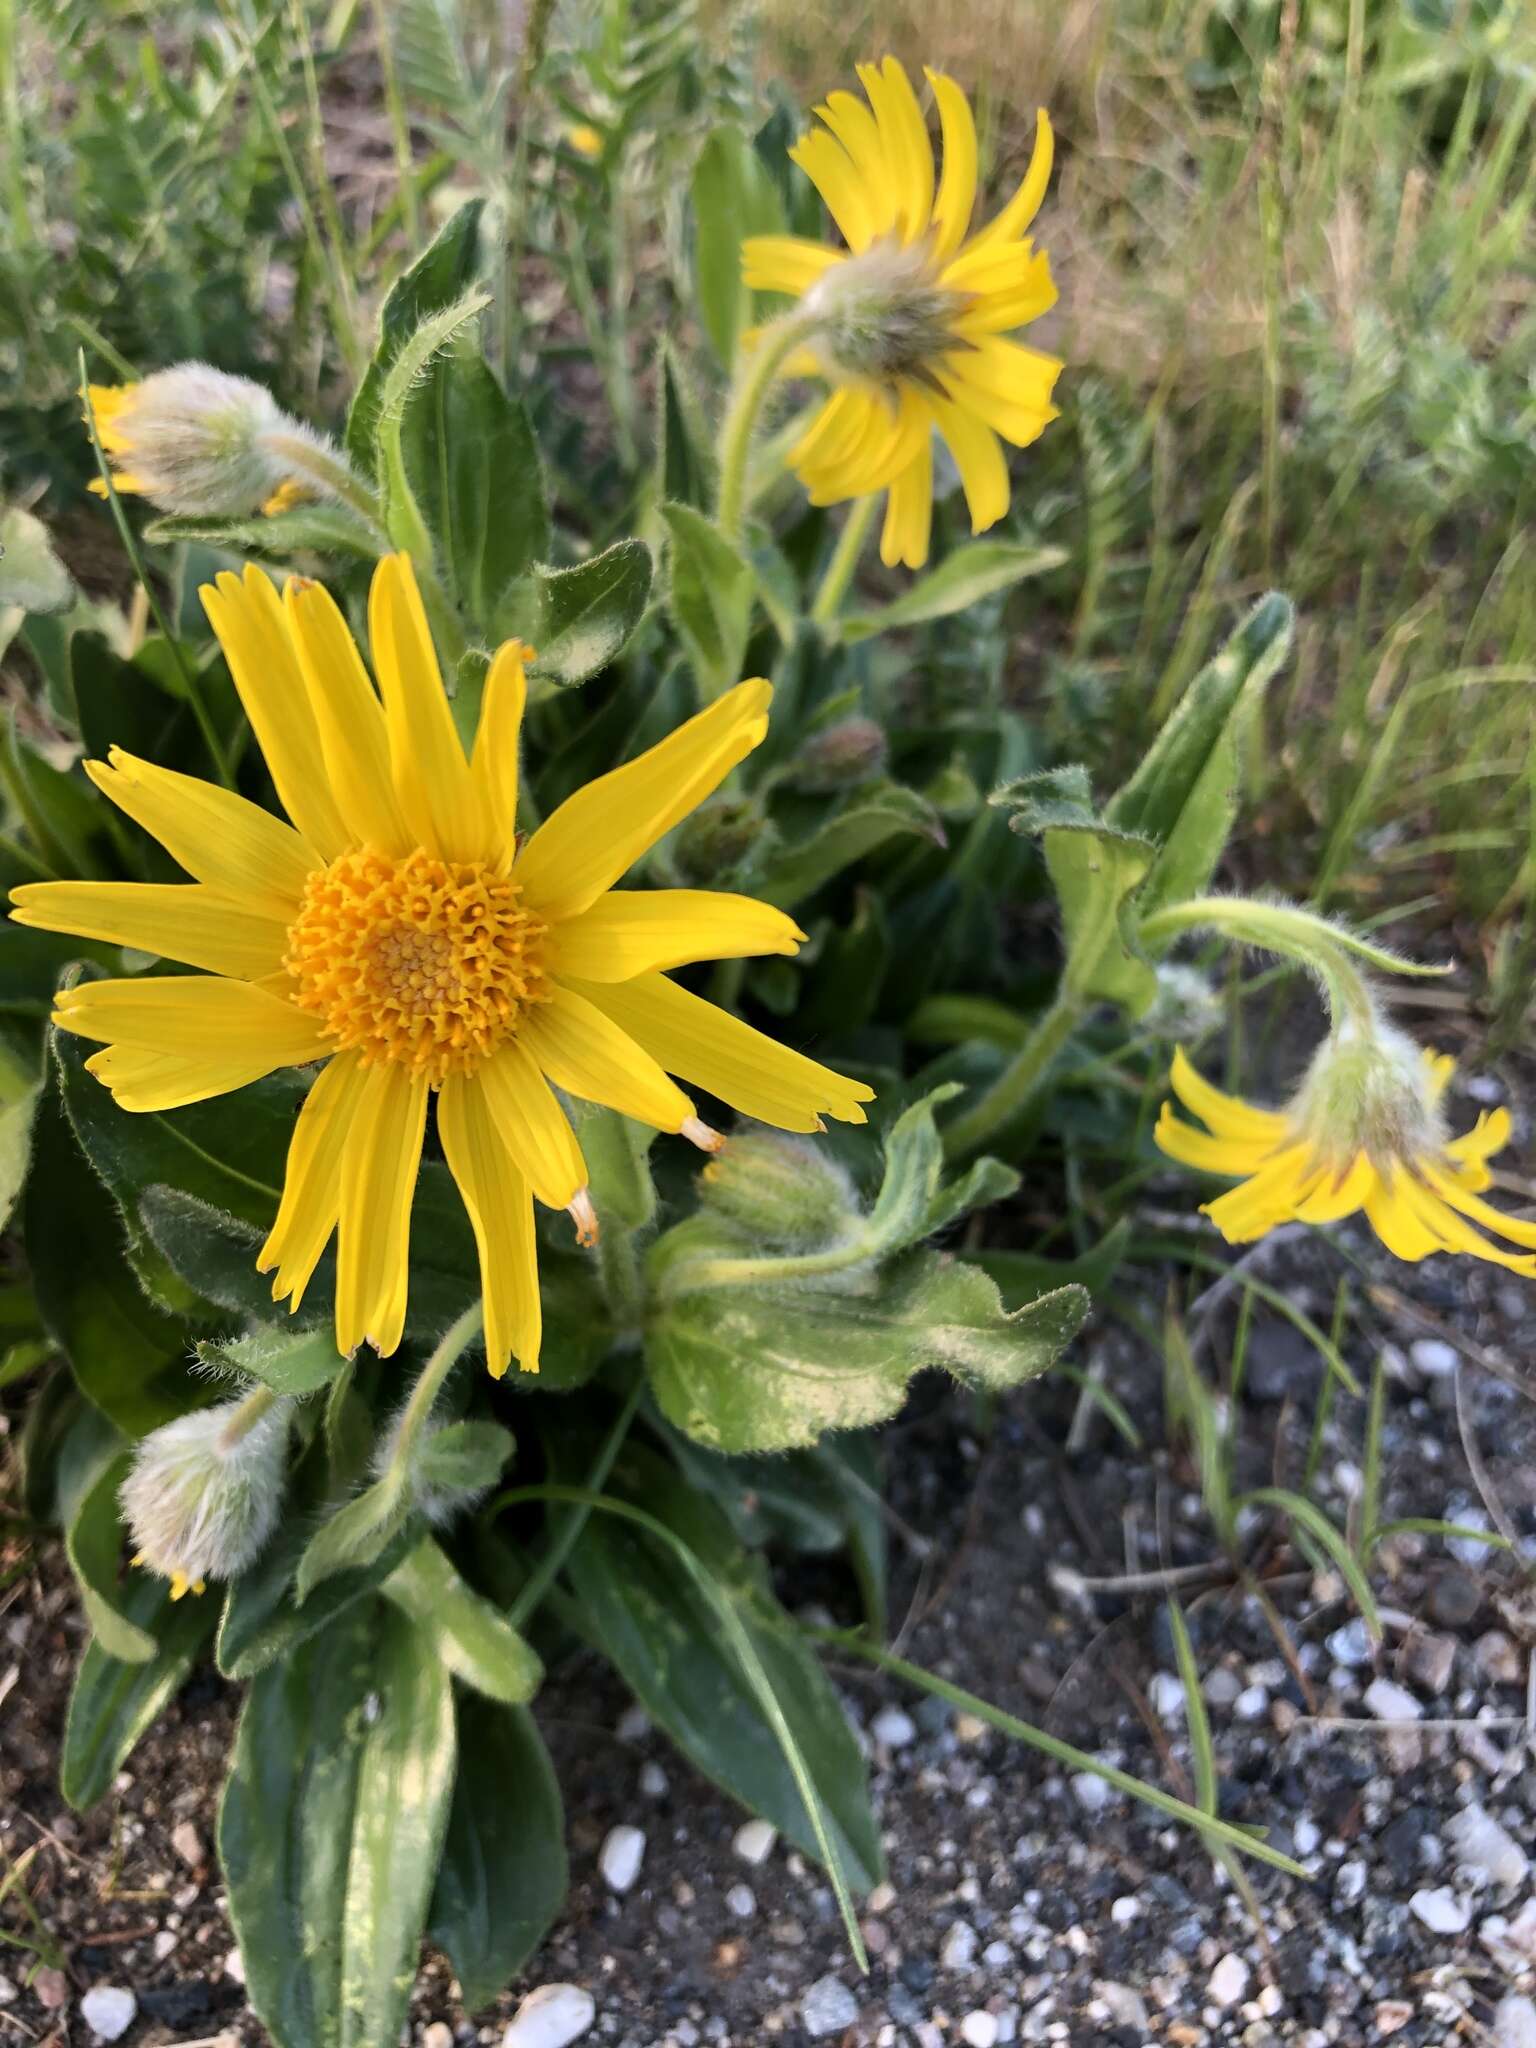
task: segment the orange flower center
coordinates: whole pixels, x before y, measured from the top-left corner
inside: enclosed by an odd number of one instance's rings
[[[384,1059],[427,1074],[435,1087],[454,1071],[472,1071],[514,1032],[529,1006],[547,998],[541,957],[546,924],[522,906],[520,886],[477,862],[445,862],[419,850],[397,861],[365,848],[342,856],[309,877],[298,917],[290,928],[285,967],[296,985],[292,1000],[320,1021],[340,1050],[358,1049],[367,1065]]]

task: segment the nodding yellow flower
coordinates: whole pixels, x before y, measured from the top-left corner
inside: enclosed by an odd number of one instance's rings
[[[593,160],[602,154],[605,139],[600,130],[590,124],[580,123],[569,126],[565,131],[565,139],[569,146],[579,154]]]
[[[88,385],[89,410],[119,493],[145,495],[166,511],[185,516],[243,516],[259,510],[272,516],[319,494],[314,485],[292,474],[292,457],[328,453],[323,437],[284,412],[264,386],[198,362],[187,361],[125,386]],[[105,497],[106,482],[97,476],[88,488]]]
[[[1162,1151],[1201,1171],[1241,1178],[1242,1184],[1202,1208],[1230,1243],[1252,1242],[1283,1222],[1329,1223],[1362,1210],[1382,1243],[1397,1257],[1414,1263],[1436,1252],[1464,1253],[1536,1278],[1536,1224],[1502,1214],[1479,1197],[1493,1180],[1485,1162],[1509,1141],[1510,1119],[1504,1108],[1481,1114],[1473,1128],[1454,1140],[1446,1132],[1440,1105],[1455,1064],[1449,1057],[1418,1048],[1392,1028],[1379,1025],[1370,1038],[1327,1042],[1286,1111],[1264,1110],[1226,1094],[1202,1079],[1180,1049],[1175,1053],[1170,1080],[1176,1095],[1208,1128],[1197,1131],[1164,1103],[1155,1136]],[[1490,1241],[1487,1230],[1524,1249],[1518,1254]]]
[[[93,781],[195,877],[190,885],[68,882],[24,885],[11,895],[18,922],[158,953],[205,973],[86,982],[57,996],[55,1023],[104,1046],[86,1064],[128,1111],[163,1111],[236,1089],[280,1067],[325,1061],[295,1125],[279,1213],[256,1262],[295,1310],[334,1231],[337,1237],[336,1331],[341,1350],[397,1348],[406,1316],[410,1209],[429,1100],[479,1245],[490,1369],[538,1367],[540,1315],[531,1198],[571,1212],[587,1242],[595,1224],[580,1146],[550,1084],[713,1150],[721,1144],[669,1073],[706,1089],[749,1117],[797,1132],[820,1128],[822,1115],[860,1123],[872,1091],[773,1041],[670,979],[668,971],[700,960],[796,951],[804,935],[782,911],[737,894],[614,888],[627,869],[719,785],[766,734],[770,685],[744,681],[644,754],[571,795],[520,846],[515,826],[527,649],[511,641],[491,661],[472,755],[460,744],[409,558],[379,562],[368,607],[377,694],[339,609],[321,585],[291,577],[282,592],[254,566],[200,593],[290,824],[234,793],[120,752],[86,766]]]
[[[835,388],[790,457],[814,504],[888,491],[881,549],[884,562],[917,568],[927,559],[932,509],[932,432],[937,427],[958,465],[975,533],[985,531],[1007,512],[1011,492],[1001,441],[1028,446],[1057,415],[1051,396],[1062,362],[1004,337],[1049,310],[1057,296],[1048,260],[1027,234],[1044,197],[1054,156],[1051,125],[1041,109],[1031,161],[1016,194],[988,225],[971,235],[979,153],[971,105],[954,79],[928,69],[942,130],[943,168],[938,181],[925,118],[903,65],[891,57],[857,69],[869,104],[843,89],[816,109],[822,123],[789,152],[818,189],[846,243],[846,251],[795,236],[757,236],[744,242],[744,282],[753,289],[789,294],[820,319],[808,345],[788,359],[789,373],[822,375]]]

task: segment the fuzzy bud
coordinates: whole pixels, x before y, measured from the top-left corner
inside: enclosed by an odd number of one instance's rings
[[[843,1235],[861,1216],[857,1195],[849,1176],[815,1144],[801,1138],[770,1131],[754,1131],[732,1138],[699,1174],[699,1194],[704,1207],[760,1243],[784,1249],[821,1247]]]
[[[674,840],[674,858],[680,877],[696,886],[720,887],[722,878],[738,871],[768,828],[760,806],[755,799],[728,796],[715,798],[697,808],[679,827]]]
[[[794,787],[806,793],[819,794],[857,787],[883,772],[888,758],[888,742],[883,728],[868,717],[854,716],[832,725],[809,737],[795,756],[788,775]]]
[[[1364,1152],[1377,1167],[1439,1153],[1447,1135],[1432,1085],[1432,1069],[1417,1043],[1378,1016],[1368,1030],[1350,1023],[1334,1033],[1319,1048],[1289,1109],[1290,1119],[1321,1155],[1346,1163]]]
[[[1201,1037],[1219,1024],[1223,1011],[1222,999],[1206,975],[1182,962],[1164,961],[1155,965],[1156,993],[1150,1006],[1139,1021],[1145,1032],[1168,1041],[1181,1044]]]
[[[932,364],[967,344],[955,336],[952,319],[963,302],[958,294],[935,283],[925,242],[905,245],[885,237],[858,254],[830,266],[804,296],[801,308],[817,320],[810,344],[823,360],[833,381],[859,377],[882,383],[909,378],[931,381],[940,392]]]
[[[202,1589],[208,1579],[229,1580],[249,1569],[270,1538],[278,1521],[284,1491],[288,1424],[293,1402],[258,1393],[202,1409],[155,1430],[135,1447],[133,1465],[121,1489],[120,1504],[136,1548],[135,1561],[171,1580],[172,1598]]]
[[[258,512],[276,497],[285,506],[296,490],[292,450],[327,452],[323,438],[284,412],[264,386],[198,362],[187,362],[122,387],[91,386],[89,396],[102,446],[111,460],[118,490],[142,494],[171,514],[196,517],[240,517]]]

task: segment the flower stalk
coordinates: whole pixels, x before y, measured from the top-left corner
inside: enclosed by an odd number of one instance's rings
[[[742,538],[746,487],[755,430],[770,389],[789,356],[807,339],[817,325],[815,315],[803,313],[786,315],[763,330],[736,378],[719,440],[719,489],[717,520],[723,536],[734,544]]]

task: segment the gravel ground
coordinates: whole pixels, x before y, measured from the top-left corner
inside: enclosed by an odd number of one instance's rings
[[[561,1999],[596,2014],[582,2039],[616,2048],[803,2048],[986,2048],[1014,2042],[1217,2044],[1536,2044],[1536,1824],[1530,1651],[1536,1636],[1536,1410],[1517,1388],[1536,1329],[1536,1297],[1492,1269],[1437,1261],[1410,1273],[1352,1239],[1370,1267],[1345,1353],[1362,1373],[1386,1342],[1385,1512],[1506,1524],[1525,1557],[1406,1534],[1377,1555],[1387,1641],[1375,1656],[1338,1580],[1254,1531],[1261,1599],[1226,1579],[1185,1458],[1165,1447],[1157,1362],[1113,1320],[1095,1326],[1084,1352],[1147,1433],[1147,1449],[1129,1454],[1097,1414],[1069,1450],[1074,1390],[1060,1379],[1004,1403],[984,1435],[965,1399],[926,1385],[888,1435],[904,1654],[1070,1741],[1186,1796],[1192,1788],[1183,1701],[1160,1587],[1116,1583],[1174,1567],[1197,1650],[1228,1818],[1260,1824],[1310,1872],[1309,1885],[1249,1865],[1257,1915],[1190,1837],[1145,1808],[859,1666],[837,1674],[872,1756],[891,1879],[863,1908],[870,1974],[856,1973],[825,1881],[692,1775],[585,1654],[557,1673],[539,1708],[569,1798],[572,1898],[532,1973],[491,2010],[465,2018],[442,1958],[425,1956],[406,2039],[428,2048],[499,2039],[531,1989],[561,1985],[506,2035],[513,2048],[559,2048]],[[0,2037],[88,2044],[134,2009],[124,2041],[258,2040],[210,1851],[216,1793],[238,1699],[210,1670],[199,1673],[93,1814],[69,1815],[53,1781],[69,1677],[84,1630],[61,1558],[51,1554],[0,1598],[0,1844],[64,1961],[26,1981],[35,1957],[0,1944]],[[1253,1330],[1238,1468],[1246,1484],[1298,1474],[1317,1395],[1319,1361],[1284,1322],[1260,1317]],[[1332,1312],[1337,1256],[1313,1240],[1276,1240],[1253,1269],[1324,1323]],[[1341,1521],[1359,1490],[1360,1402],[1340,1400],[1327,1431],[1317,1490]],[[603,1879],[604,1845],[616,1826],[644,1831],[638,1876],[622,1894]],[[784,1588],[795,1606],[847,1608],[840,1577],[796,1570]],[[1204,1321],[1207,1368],[1230,1336],[1231,1301],[1219,1299]],[[0,1927],[26,1935],[14,1896],[0,1907]]]

